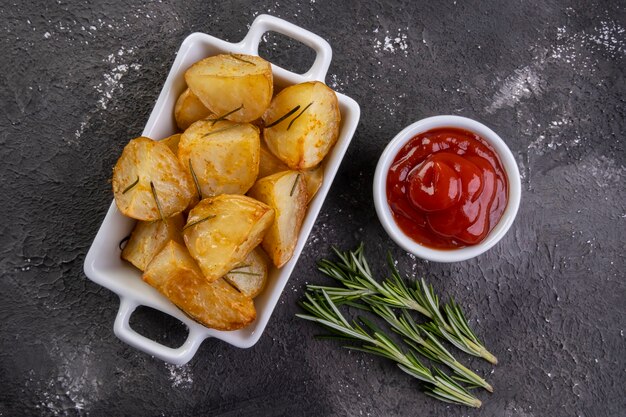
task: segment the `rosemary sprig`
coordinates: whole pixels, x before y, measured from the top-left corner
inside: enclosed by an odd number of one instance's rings
[[[333,247],[334,252],[339,257],[340,262],[325,260],[319,262],[318,269],[326,275],[342,283],[346,288],[318,286],[311,286],[312,289],[324,289],[335,303],[350,303],[357,299],[369,300],[393,307],[416,311],[433,320],[425,330],[444,338],[461,350],[469,354],[481,357],[493,364],[497,364],[497,358],[486,349],[470,327],[461,308],[453,300],[443,306],[443,313],[440,308],[438,299],[432,286],[428,286],[423,279],[415,283],[415,288],[409,288],[402,279],[390,255],[388,257],[388,263],[392,272],[391,277],[379,283],[374,277],[365,258],[362,244],[354,251],[342,252]]]
[[[198,220],[193,222],[183,227],[182,231],[184,231],[189,228],[206,221],[216,217],[216,215],[210,215]]]
[[[281,117],[268,125],[264,127],[269,128],[274,126],[280,123],[289,117],[293,114],[300,109],[300,105],[297,105]]]
[[[165,221],[165,217],[164,217],[159,198],[158,197],[156,189],[152,181],[150,181],[150,185],[152,194],[156,204],[160,217],[162,221]]]
[[[125,188],[122,192],[122,194],[125,194],[133,188],[139,183],[139,178],[137,175],[137,179],[131,184]]]
[[[346,347],[350,349],[357,350],[384,357],[396,362],[399,368],[415,378],[424,382],[426,393],[440,400],[451,403],[465,405],[478,408],[482,403],[454,380],[446,375],[435,367],[434,372],[422,364],[412,351],[403,352],[401,348],[373,324],[364,318],[359,318],[362,325],[354,321],[351,323],[347,321],[331,298],[324,290],[305,292],[306,300],[302,302],[302,306],[309,314],[297,314],[299,318],[319,323],[327,328],[339,338],[348,340],[354,344]]]
[[[240,110],[244,107],[243,104],[237,108],[230,111],[214,119],[210,118],[206,119],[207,120],[212,121],[212,126],[216,124],[218,122],[223,120],[230,115]]]
[[[196,190],[198,194],[198,197],[201,202],[202,199],[202,192],[200,187],[199,182],[193,167],[192,162],[190,157],[188,160],[189,167],[194,183]]]
[[[290,197],[294,195],[293,194],[296,188],[296,186],[301,175],[302,174],[298,173],[295,179],[290,192]]]
[[[293,123],[313,104],[313,102],[310,102],[302,111],[291,120],[287,128],[287,130],[289,130]]]
[[[431,360],[445,365],[454,371],[455,375],[453,378],[468,384],[473,387],[484,387],[488,392],[493,392],[492,386],[475,373],[457,361],[453,356],[438,340],[433,334],[426,329],[417,325],[406,309],[402,311],[401,316],[396,316],[390,307],[385,304],[375,304],[370,305],[372,311],[387,322],[395,332],[404,337],[406,342],[420,354]]]

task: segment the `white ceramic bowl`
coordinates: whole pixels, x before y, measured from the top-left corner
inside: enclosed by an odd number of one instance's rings
[[[119,338],[132,346],[170,363],[183,364],[191,359],[204,339],[214,337],[238,347],[245,348],[255,344],[263,332],[304,246],[357,126],[360,116],[360,108],[356,102],[343,94],[337,93],[342,118],[339,139],[324,161],[324,178],[320,189],[310,204],[304,219],[292,259],[280,269],[270,268],[267,288],[254,300],[257,313],[257,319],[246,328],[231,332],[209,329],[192,320],[156,290],[141,280],[141,272],[120,258],[119,242],[130,233],[135,222],[121,214],[113,201],[85,259],[84,271],[88,278],[118,294],[120,298],[120,306],[114,325],[114,332]],[[173,110],[177,97],[185,88],[184,73],[188,67],[202,58],[221,53],[240,53],[258,55],[258,46],[263,34],[270,30],[290,37],[314,49],[316,57],[310,69],[304,74],[296,74],[272,64],[275,85],[279,87],[315,80],[324,82],[331,61],[332,51],[330,45],[319,36],[283,20],[269,15],[260,15],[253,22],[248,33],[240,43],[230,43],[202,33],[191,34],[183,42],[142,135],[155,139],[162,139],[176,132]],[[167,347],[136,332],[129,326],[129,318],[139,305],[148,306],[168,314],[183,322],[189,328],[189,335],[184,344],[178,348]]]
[[[483,124],[468,118],[457,116],[444,115],[426,118],[409,125],[394,137],[384,150],[378,162],[374,178],[373,189],[374,202],[378,217],[384,228],[391,238],[400,246],[407,251],[423,259],[439,262],[454,262],[466,260],[482,254],[496,244],[507,233],[515,218],[519,207],[521,195],[521,183],[517,164],[510,150],[502,139],[493,131]],[[386,182],[388,171],[394,159],[400,150],[410,139],[419,134],[433,129],[447,127],[459,128],[474,132],[486,140],[495,150],[499,156],[508,179],[508,203],[500,221],[484,240],[478,244],[458,249],[446,250],[440,250],[427,247],[416,242],[404,234],[395,221],[387,201]]]

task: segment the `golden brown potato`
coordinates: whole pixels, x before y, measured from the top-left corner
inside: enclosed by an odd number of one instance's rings
[[[292,257],[304,216],[306,211],[307,197],[306,185],[302,173],[295,171],[284,171],[260,179],[249,191],[249,195],[274,209],[275,217],[262,242],[262,247],[269,255],[275,266],[280,268]]]
[[[320,165],[316,167],[302,171],[306,183],[307,195],[307,204],[311,201],[318,191],[322,184],[324,175],[324,168]]]
[[[285,88],[273,99],[270,106],[263,116],[265,127],[263,133],[264,139],[270,151],[292,169],[297,170],[312,168],[320,163],[335,143],[338,137],[341,118],[337,97],[334,91],[321,82],[307,82]]]
[[[258,177],[261,178],[279,172],[289,170],[286,164],[284,163],[270,152],[265,143],[261,140],[260,155],[259,166],[259,170]]]
[[[274,217],[274,211],[270,207],[263,203],[246,196],[221,194],[217,196],[204,199],[191,210],[183,234],[185,242],[192,256],[197,262],[208,282],[214,281],[223,276],[243,261],[246,257],[262,240]]]
[[[244,327],[256,319],[256,312],[252,299],[239,292],[222,279],[210,283],[203,277],[201,272],[185,247],[171,240],[152,260],[143,275],[143,280],[154,287],[188,315],[205,326],[220,330],[234,330]]]
[[[180,140],[181,135],[182,134],[178,133],[163,139],[159,142],[161,142],[167,145],[174,154],[177,155],[178,149],[178,144]]]
[[[221,194],[245,194],[257,178],[259,166],[260,140],[259,129],[250,124],[222,121],[215,123],[211,121],[198,121],[191,126],[182,134],[178,149],[178,159],[192,178],[195,176],[203,198]]]
[[[166,144],[143,137],[139,137],[130,141],[124,149],[113,170],[112,186],[117,207],[124,215],[140,220],[149,221],[167,218],[183,211],[187,206],[191,198],[193,187],[192,183],[180,165],[177,158]]]
[[[242,263],[227,273],[223,278],[235,287],[243,294],[252,298],[256,297],[264,288],[268,277],[268,260],[263,250],[257,247],[244,259]]]
[[[212,113],[188,87],[178,98],[174,110],[174,114],[177,126],[182,131],[186,130],[190,125],[199,120],[214,116],[213,111]]]
[[[261,57],[241,54],[222,54],[203,59],[197,62],[186,71],[185,79],[189,88],[201,101],[210,110],[219,117],[238,122],[250,122],[262,116],[269,105],[273,94],[273,82],[271,65]]]
[[[150,222],[138,221],[131,234],[130,238],[127,243],[122,252],[121,257],[131,263],[143,272],[154,256],[171,240],[184,244],[182,236],[182,229],[185,223],[182,214],[178,214],[163,221],[159,220]]]
[[[289,170],[286,164],[285,164],[271,153],[263,141],[261,141],[261,147],[259,165],[259,173],[258,178],[262,178],[278,172]],[[308,195],[307,204],[311,201],[323,183],[324,170],[321,164],[316,167],[304,170],[301,170],[302,173],[306,182],[307,194]]]

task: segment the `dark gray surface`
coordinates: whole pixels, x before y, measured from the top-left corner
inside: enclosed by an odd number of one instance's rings
[[[87,3],[46,2],[27,4],[3,2],[0,11],[0,102],[1,210],[0,255],[0,416],[63,415],[370,416],[621,416],[626,411],[626,312],[625,255],[626,213],[625,92],[626,16],[622,2],[482,1],[411,2],[397,1],[267,3],[182,1],[157,3],[112,1]],[[329,41],[335,51],[327,83],[361,103],[362,119],[350,149],[296,269],[259,344],[244,351],[217,341],[205,341],[194,360],[182,368],[171,367],[123,344],[113,335],[112,326],[118,303],[117,297],[87,280],[82,271],[84,257],[111,201],[110,170],[125,143],[141,132],[181,41],[191,32],[202,31],[230,41],[240,41],[256,14],[271,13],[315,32]],[[313,340],[318,328],[293,318],[305,283],[325,281],[313,268],[317,259],[328,254],[331,243],[349,249],[364,240],[373,264],[391,247],[404,271],[428,277],[438,290],[461,301],[482,337],[501,362],[495,367],[469,360],[495,386],[495,394],[476,392],[485,403],[481,411],[446,405],[425,397],[416,382],[389,363],[344,350],[334,343]],[[376,160],[386,143],[404,126],[426,116],[451,113],[471,117],[488,124],[508,142],[523,174],[523,197],[518,219],[507,236],[492,251],[469,262],[437,265],[413,259],[390,242],[377,221],[369,192]],[[150,312],[139,312],[134,322],[142,331],[171,341],[185,336],[182,327]],[[280,62],[302,70],[312,57],[306,50],[269,43],[264,50]]]

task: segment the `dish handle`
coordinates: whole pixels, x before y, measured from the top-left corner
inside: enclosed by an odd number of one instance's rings
[[[264,32],[273,31],[282,34],[296,40],[313,49],[316,53],[315,60],[309,70],[301,75],[310,80],[315,80],[324,82],[332,57],[332,49],[329,43],[319,36],[307,30],[279,18],[269,15],[264,14],[256,17],[252,24],[248,33],[242,42],[243,48],[248,54],[258,55],[258,47]]]
[[[136,348],[167,362],[177,365],[184,365],[193,357],[206,335],[194,328],[189,328],[189,333],[185,342],[178,348],[171,348],[163,345],[138,333],[130,327],[129,321],[132,314],[139,305],[139,304],[127,297],[120,296],[120,306],[114,324],[114,332],[119,339]]]

